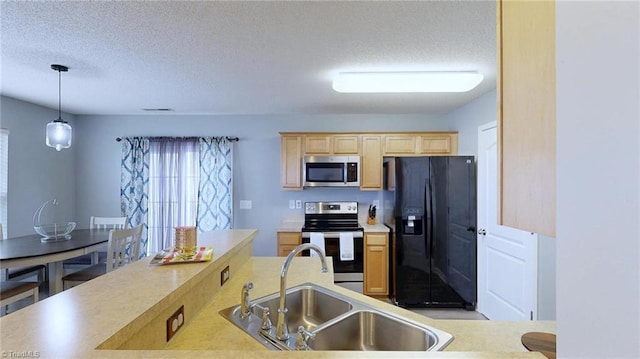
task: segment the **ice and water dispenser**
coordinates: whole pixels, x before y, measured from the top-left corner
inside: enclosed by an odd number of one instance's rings
[[[407,216],[402,216],[402,222],[403,234],[412,235],[422,235],[423,227],[423,217],[419,215],[409,215]]]

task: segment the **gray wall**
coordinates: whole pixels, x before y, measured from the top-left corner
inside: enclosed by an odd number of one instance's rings
[[[449,130],[445,116],[387,115],[267,116],[182,116],[170,115],[148,116],[78,116],[75,149],[77,153],[75,188],[76,198],[76,211],[81,226],[87,226],[90,215],[116,215],[120,214],[119,199],[121,146],[114,138],[139,135],[149,136],[160,135],[178,136],[197,135],[224,135],[237,136],[241,139],[235,146],[234,190],[235,228],[256,228],[260,232],[254,243],[254,255],[269,256],[276,254],[276,232],[283,217],[304,217],[301,209],[290,210],[288,206],[289,199],[299,199],[303,201],[332,200],[354,200],[360,202],[362,210],[382,193],[351,189],[332,189],[322,188],[299,191],[285,191],[280,189],[280,143],[279,132],[308,131],[428,131]],[[252,200],[251,210],[239,209],[239,200]]]
[[[556,239],[538,234],[538,313],[537,318],[540,320],[556,320],[556,257]]]
[[[558,358],[640,358],[640,169],[640,18],[640,2],[580,2],[558,1],[556,5],[557,133],[557,313]]]
[[[8,159],[10,166],[8,173],[8,222],[6,226],[7,236],[20,236],[34,233],[32,220],[35,210],[46,201],[56,197],[59,201],[58,207],[48,207],[43,214],[43,220],[60,222],[74,220],[75,182],[76,175],[75,162],[75,142],[71,148],[58,152],[45,145],[45,129],[47,123],[58,118],[58,111],[2,96],[0,100],[0,126],[9,130],[9,150]],[[74,116],[63,113],[62,117],[70,123],[74,130],[74,136],[78,136]]]
[[[466,105],[451,112],[447,115],[447,120],[451,129],[459,132],[458,133],[459,142],[458,155],[473,155],[477,157],[478,153],[478,127],[485,124],[496,121],[497,115],[497,106],[496,91],[493,90]]]

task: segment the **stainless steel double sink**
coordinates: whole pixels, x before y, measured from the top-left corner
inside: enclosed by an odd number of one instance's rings
[[[253,300],[249,316],[241,318],[239,305],[223,309],[220,314],[270,349],[296,350],[296,334],[300,325],[313,337],[308,340],[308,350],[350,350],[367,351],[371,350],[388,351],[434,351],[441,350],[453,340],[453,335],[412,320],[384,312],[367,304],[320,286],[310,283],[306,283],[287,289],[286,294],[286,303],[289,331],[292,335],[284,342],[275,338],[275,329],[261,330],[263,309],[268,308],[274,319],[278,311],[280,295],[276,293]]]

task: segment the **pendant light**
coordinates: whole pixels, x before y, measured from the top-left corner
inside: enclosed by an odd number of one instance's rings
[[[68,72],[68,67],[56,64],[52,64],[51,67],[54,70],[59,72],[59,114],[58,119],[47,124],[46,131],[46,145],[50,147],[54,147],[57,151],[61,151],[61,149],[70,147],[72,140],[72,128],[67,122],[62,119],[61,114],[61,72]]]

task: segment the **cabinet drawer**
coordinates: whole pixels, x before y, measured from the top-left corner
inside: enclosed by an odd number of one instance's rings
[[[301,243],[301,233],[293,232],[279,232],[278,235],[278,245],[297,245]]]
[[[387,245],[387,239],[388,235],[383,233],[373,233],[369,234],[366,234],[366,241],[365,245]]]

